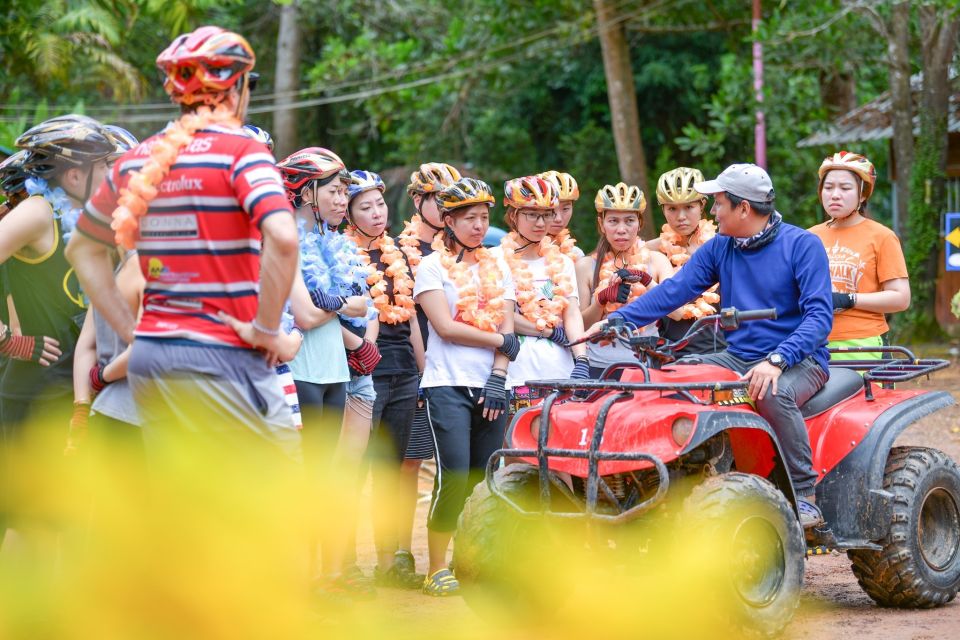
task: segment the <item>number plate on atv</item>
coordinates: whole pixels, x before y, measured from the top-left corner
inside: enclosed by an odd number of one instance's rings
[[[753,401],[749,395],[746,389],[742,388],[715,390],[712,393],[712,400],[714,404],[725,406],[740,405],[744,405],[755,406]]]

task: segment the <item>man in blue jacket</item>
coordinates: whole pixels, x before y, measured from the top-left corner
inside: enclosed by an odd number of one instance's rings
[[[776,308],[778,319],[751,321],[728,336],[728,348],[722,352],[689,357],[682,362],[716,364],[741,373],[760,413],[776,431],[799,502],[800,521],[806,529],[823,523],[822,515],[815,504],[814,487],[817,476],[813,469],[810,440],[799,408],[823,386],[829,376],[826,344],[833,320],[831,285],[827,256],[820,240],[807,231],[783,222],[782,215],[774,209],[774,188],[766,171],[753,164],[735,164],[727,168],[714,180],[694,184],[696,191],[715,197],[711,212],[715,214],[720,233],[699,249],[681,271],[630,304],[611,314],[639,326],[647,325],[696,297],[718,280],[722,305],[745,310]],[[598,330],[602,323],[596,324],[590,332]]]

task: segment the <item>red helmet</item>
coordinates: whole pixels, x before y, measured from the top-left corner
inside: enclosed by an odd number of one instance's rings
[[[288,196],[291,200],[296,201],[305,185],[314,180],[323,180],[334,176],[345,170],[345,164],[334,152],[320,147],[308,147],[294,153],[276,164],[281,174]]]
[[[213,26],[204,26],[190,33],[178,36],[156,59],[157,65],[164,74],[164,88],[174,102],[189,105],[197,103],[216,104],[222,99],[224,93],[234,86],[240,78],[254,67],[255,55],[247,40],[238,34]]]

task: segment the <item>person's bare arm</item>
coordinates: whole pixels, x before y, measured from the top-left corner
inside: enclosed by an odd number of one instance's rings
[[[421,292],[417,297],[417,303],[421,305],[433,328],[442,339],[446,341],[466,346],[493,348],[499,348],[503,343],[503,336],[499,333],[487,332],[462,322],[455,321],[451,316],[445,295],[441,289]],[[512,303],[510,303],[511,311],[509,319],[505,317],[504,322],[508,321],[512,333],[513,324]]]
[[[411,336],[411,342],[413,349],[418,371],[422,373],[425,367],[425,348],[420,330],[419,322],[415,313],[409,321]]]
[[[593,324],[603,318],[604,312],[603,307],[595,300],[593,289],[593,272],[596,264],[594,259],[588,256],[577,261],[576,267],[578,290],[582,320],[585,325]]]
[[[10,257],[26,248],[30,249],[36,253],[44,253],[43,249],[50,247],[37,246],[57,241],[54,235],[53,214],[49,204],[42,198],[27,198],[0,220],[0,264],[6,262]]]
[[[93,309],[88,309],[83,326],[77,340],[73,357],[73,376],[74,402],[89,404],[92,399],[92,392],[89,373],[97,362],[95,330],[93,319]]]
[[[295,277],[290,299],[291,303],[291,310],[297,326],[305,330],[313,329],[330,321],[337,317],[337,313],[323,310],[316,307],[312,301],[302,277]]]
[[[870,293],[856,293],[856,302],[853,308],[878,313],[894,313],[903,311],[909,308],[911,299],[911,292],[908,278],[898,278],[883,282],[881,291]]]
[[[66,257],[73,267],[83,290],[97,309],[123,341],[129,344],[133,341],[136,319],[118,286],[113,274],[113,248],[96,241],[80,232],[74,232],[66,249]]]
[[[572,342],[582,338],[584,331],[584,323],[583,318],[575,298],[570,297],[568,305],[564,311],[563,317],[564,327],[568,341]],[[569,347],[574,357],[586,356],[586,344],[579,344]]]

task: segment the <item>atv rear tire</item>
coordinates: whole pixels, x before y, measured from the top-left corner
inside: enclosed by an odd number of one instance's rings
[[[731,472],[707,478],[694,488],[684,503],[685,532],[694,532],[701,552],[708,553],[706,579],[710,582],[702,586],[703,592],[715,600],[716,613],[729,628],[723,631],[743,636],[773,637],[779,634],[791,620],[798,605],[804,574],[805,546],[802,531],[792,506],[781,492],[766,480],[753,474]]]
[[[935,449],[912,447],[893,448],[886,464],[883,487],[894,495],[891,527],[887,536],[878,542],[883,546],[882,551],[852,550],[848,552],[853,572],[864,591],[880,606],[904,608],[930,608],[943,605],[954,599],[960,588],[960,468],[944,453]]]

